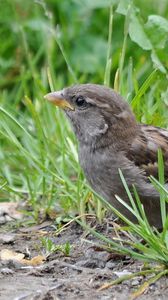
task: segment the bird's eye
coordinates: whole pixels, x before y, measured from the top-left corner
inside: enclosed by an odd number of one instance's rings
[[[86,101],[84,98],[85,97],[80,96],[76,98],[76,102],[75,100],[77,106],[83,108],[81,107],[85,107],[87,102]]]

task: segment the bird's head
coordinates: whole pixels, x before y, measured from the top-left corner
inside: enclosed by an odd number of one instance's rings
[[[119,141],[123,142],[123,139],[131,138],[136,130],[137,126],[135,119],[126,101],[124,101],[120,95],[113,90],[103,85],[91,84],[80,84],[62,89],[64,90],[53,92],[46,95],[45,98],[54,104],[64,109],[66,114],[71,121],[76,135],[80,143],[90,144],[94,147],[103,146],[107,146],[111,143],[115,144]]]

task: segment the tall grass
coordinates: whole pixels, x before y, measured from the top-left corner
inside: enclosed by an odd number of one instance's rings
[[[38,221],[39,211],[43,208],[46,212],[56,205],[62,213],[72,215],[79,214],[83,215],[86,211],[95,212],[100,220],[102,216],[102,207],[97,199],[90,191],[86,184],[84,176],[78,162],[77,143],[69,124],[61,111],[45,102],[43,96],[50,90],[59,89],[76,82],[82,83],[87,82],[104,83],[113,87],[113,82],[122,95],[131,102],[138,120],[156,125],[167,126],[168,113],[166,109],[167,101],[167,85],[166,76],[159,71],[154,71],[150,53],[132,41],[129,36],[129,26],[133,12],[133,6],[130,0],[129,9],[120,0],[118,7],[114,1],[85,1],[46,1],[27,1],[16,0],[12,1],[1,1],[0,7],[1,27],[0,64],[1,68],[0,81],[0,156],[1,160],[0,171],[0,201],[21,201],[25,196],[32,208],[32,215],[35,221]],[[166,16],[168,9],[167,3],[161,12],[154,5],[155,0],[146,5],[146,10],[142,9],[144,5],[143,1],[139,1],[140,17],[146,19],[150,13]],[[160,60],[165,60],[165,54],[163,50],[159,50]]]

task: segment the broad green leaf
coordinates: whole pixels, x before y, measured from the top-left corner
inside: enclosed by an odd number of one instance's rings
[[[168,21],[164,18],[158,15],[150,15],[147,22],[144,26],[144,28],[154,48],[164,48],[166,42],[168,38]]]
[[[133,13],[130,19],[129,29],[129,33],[131,40],[138,44],[142,49],[147,50],[152,50],[152,45],[149,39],[144,30],[144,26],[143,25],[140,21],[138,17]]]
[[[127,14],[128,6],[131,4],[132,0],[120,0],[118,6],[116,10],[116,12],[120,14],[125,15]]]

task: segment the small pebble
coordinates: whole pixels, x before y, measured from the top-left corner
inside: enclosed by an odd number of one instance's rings
[[[109,258],[109,253],[105,251],[96,251],[92,248],[91,248],[87,249],[87,250],[85,254],[85,257],[90,259],[99,260],[104,261],[102,262],[107,262]]]
[[[103,261],[96,259],[86,259],[88,260],[83,260],[76,263],[77,266],[79,266],[93,269],[98,268],[103,268],[105,267],[105,263]]]
[[[114,269],[116,266],[116,262],[112,262],[110,261],[106,263],[106,268],[110,269]]]
[[[15,272],[14,271],[8,268],[2,268],[0,272],[2,273],[0,274],[7,275],[11,275]]]
[[[0,242],[4,244],[10,244],[14,243],[16,236],[15,234],[0,234]]]
[[[136,286],[139,285],[139,280],[138,279],[134,279],[131,283],[132,286]]]

